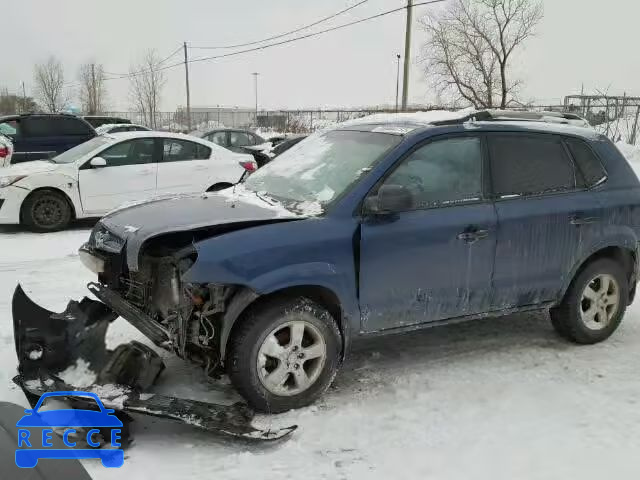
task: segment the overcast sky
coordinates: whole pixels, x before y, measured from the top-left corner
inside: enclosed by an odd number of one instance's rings
[[[111,0],[104,2],[85,0],[0,0],[3,48],[0,54],[0,84],[15,92],[25,80],[28,95],[32,89],[33,65],[53,53],[62,60],[68,81],[75,81],[80,63],[91,61],[102,63],[107,72],[126,72],[146,49],[154,48],[162,58],[186,41],[195,47],[249,42],[297,28],[354,4],[360,0]],[[259,99],[261,108],[342,107],[395,103],[396,54],[404,51],[405,12],[401,12],[339,31],[258,52],[191,65],[191,97],[193,106],[251,106],[255,103],[252,72],[259,71]],[[621,94],[640,95],[640,58],[637,54],[637,23],[640,12],[638,0],[544,0],[545,16],[534,39],[529,41],[518,60],[518,74],[525,82],[523,97],[546,103],[559,103],[564,94],[579,93],[582,82],[588,92],[598,88]],[[413,35],[410,101],[418,103],[430,102],[435,98],[424,80],[423,70],[416,58],[426,37],[417,24]],[[404,5],[406,0],[370,0],[318,29],[351,21]],[[171,110],[184,103],[184,68],[167,69],[167,84],[163,95],[162,110]],[[109,106],[111,110],[129,110],[128,80],[108,81]],[[190,50],[191,57],[214,55],[222,51]],[[415,7],[415,17],[423,15],[428,7]]]

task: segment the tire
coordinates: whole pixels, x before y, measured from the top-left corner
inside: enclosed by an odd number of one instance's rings
[[[608,258],[603,258],[594,261],[586,266],[573,280],[561,304],[549,312],[554,328],[562,337],[576,343],[585,345],[599,343],[610,337],[620,325],[627,306],[628,296],[628,281],[622,265],[618,262]],[[612,307],[616,294],[618,299],[616,305]]]
[[[207,192],[216,192],[233,186],[232,184],[228,183],[219,183],[212,186],[207,189]]]
[[[21,209],[21,217],[24,224],[31,230],[38,232],[50,232],[62,230],[68,226],[73,217],[72,209],[66,197],[62,193],[52,190],[40,190],[33,193],[26,198]]]
[[[335,320],[325,308],[305,298],[274,299],[249,310],[232,334],[229,345],[226,366],[232,384],[254,410],[267,413],[278,413],[309,405],[322,395],[333,381],[340,363],[342,343],[341,335]],[[302,337],[293,331],[302,332]],[[321,350],[325,353],[323,358],[320,354]],[[303,340],[296,342],[296,337]]]

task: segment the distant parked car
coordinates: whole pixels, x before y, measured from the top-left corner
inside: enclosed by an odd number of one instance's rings
[[[13,145],[10,138],[0,133],[0,167],[4,167],[10,165],[13,151]]]
[[[265,149],[260,146],[250,146],[242,148],[247,152],[253,155],[259,168],[265,165],[278,156],[296,145],[307,137],[307,135],[295,135],[281,141],[275,146],[270,149]],[[270,138],[269,142],[271,142]]]
[[[97,128],[103,125],[108,124],[130,124],[131,122],[129,119],[117,117],[88,115],[83,117],[89,124],[91,124],[93,128]]]
[[[96,132],[100,135],[104,134],[128,132],[139,131],[150,131],[151,129],[141,125],[132,124],[128,124],[105,124],[100,126],[96,128]]]
[[[4,168],[0,174],[0,224],[23,224],[33,230],[43,232],[64,229],[72,219],[101,216],[125,203],[143,201],[159,195],[194,193],[224,189],[238,182],[247,171],[252,172],[257,168],[252,156],[236,154],[205,140],[180,134],[157,132],[128,132],[98,136],[46,162],[36,162]]]
[[[0,117],[0,132],[10,138],[14,145],[14,149],[11,164],[51,158],[68,150],[96,136],[96,132],[91,125],[81,118],[73,115],[63,114],[25,114],[10,116]]]
[[[218,129],[206,132],[196,132],[194,135],[212,142],[229,150],[239,153],[244,153],[243,147],[259,145],[267,143],[265,139],[254,133],[246,130],[228,129]]]

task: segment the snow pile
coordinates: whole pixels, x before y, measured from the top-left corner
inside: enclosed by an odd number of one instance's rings
[[[621,152],[625,157],[638,176],[640,177],[640,146],[630,145],[624,142],[618,142],[616,145]]]
[[[89,391],[96,394],[101,400],[106,407],[117,409],[124,409],[124,403],[128,398],[130,391],[126,388],[121,386],[110,384],[105,385],[94,385]]]
[[[350,120],[340,125],[355,125],[375,123],[409,123],[428,124],[439,121],[457,120],[466,117],[475,111],[474,109],[466,109],[455,111],[439,110],[418,112],[402,113],[378,113],[356,119]]]
[[[89,364],[81,358],[79,358],[74,365],[72,365],[58,375],[63,381],[69,385],[76,387],[86,387],[92,385],[95,381],[97,376],[96,373],[91,370]]]

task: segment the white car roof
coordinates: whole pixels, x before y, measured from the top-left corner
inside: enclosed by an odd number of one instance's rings
[[[168,132],[156,131],[136,131],[132,132],[120,132],[103,134],[102,136],[119,142],[130,139],[143,138],[170,138],[186,140],[202,144],[212,149],[212,151],[218,151],[220,154],[227,155],[232,152],[235,155],[243,155],[241,154],[237,154],[219,145],[205,139],[193,136],[188,134]]]

